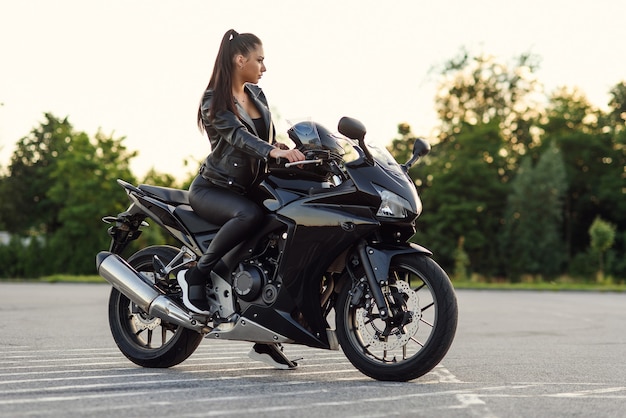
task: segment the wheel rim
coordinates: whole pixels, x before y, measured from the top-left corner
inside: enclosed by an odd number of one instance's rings
[[[120,293],[118,306],[119,312],[118,318],[125,337],[133,346],[140,350],[149,352],[154,351],[155,353],[165,349],[176,341],[176,337],[182,328],[147,314],[125,296]],[[145,277],[154,283],[157,279],[155,273],[150,271],[138,271]]]
[[[346,318],[352,329],[348,336],[352,345],[360,350],[364,357],[375,363],[400,363],[411,359],[419,355],[427,345],[434,331],[437,319],[435,294],[429,285],[420,275],[417,271],[407,266],[395,266],[390,269],[390,278],[388,286],[383,287],[383,291],[391,305],[392,318],[385,321],[381,318],[375,303],[362,303],[355,306],[346,305]]]

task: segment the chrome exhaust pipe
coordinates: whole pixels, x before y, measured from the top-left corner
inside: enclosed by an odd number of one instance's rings
[[[203,333],[211,331],[206,325],[198,321],[153,286],[138,272],[123,259],[117,255],[103,250],[96,257],[96,265],[98,274],[148,314],[168,322]]]

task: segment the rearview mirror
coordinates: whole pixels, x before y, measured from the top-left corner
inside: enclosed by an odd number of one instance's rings
[[[366,129],[364,125],[358,120],[353,118],[347,117],[342,117],[339,122],[338,127],[338,131],[342,134],[349,138],[357,140],[360,144],[364,138],[366,133]]]
[[[430,152],[431,148],[430,144],[425,140],[422,138],[416,138],[413,147],[413,155],[418,155],[418,157],[421,157],[426,155]]]
[[[425,156],[430,152],[431,146],[427,141],[422,138],[416,138],[413,146],[412,155],[411,159],[401,166],[406,173],[416,161],[421,157]]]
[[[365,143],[364,138],[366,133],[366,129],[364,124],[358,120],[353,118],[347,117],[342,117],[338,124],[338,131],[343,135],[347,137],[358,141],[360,147],[363,151],[365,155],[365,160],[372,164],[374,160],[370,152]]]

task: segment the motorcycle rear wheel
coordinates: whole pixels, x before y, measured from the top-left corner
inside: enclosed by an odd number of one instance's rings
[[[382,288],[395,317],[386,321],[382,320],[374,303],[368,303],[367,291],[360,297],[353,297],[352,286],[344,286],[339,295],[336,306],[337,336],[343,351],[350,362],[365,375],[381,381],[408,381],[424,375],[434,368],[444,357],[451,345],[456,331],[458,311],[457,303],[453,287],[447,275],[435,261],[425,255],[404,255],[393,258],[389,271],[389,286]],[[357,280],[364,276],[363,272],[357,272]]]
[[[114,339],[119,349],[129,360],[138,365],[150,368],[167,368],[181,363],[193,353],[203,339],[203,335],[199,333],[161,320],[151,316],[137,308],[130,300],[116,289],[112,288],[109,300],[109,307],[108,311],[110,328]],[[131,256],[128,260],[129,264],[135,269],[151,280],[155,280],[153,258],[156,254],[166,265],[178,252],[177,248],[166,246],[153,246],[141,250]]]

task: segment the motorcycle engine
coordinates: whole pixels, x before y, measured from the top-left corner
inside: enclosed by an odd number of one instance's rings
[[[245,265],[240,265],[240,269],[235,275],[233,281],[233,289],[239,298],[247,302],[251,302],[257,299],[266,280],[263,270],[255,265],[247,264]]]

